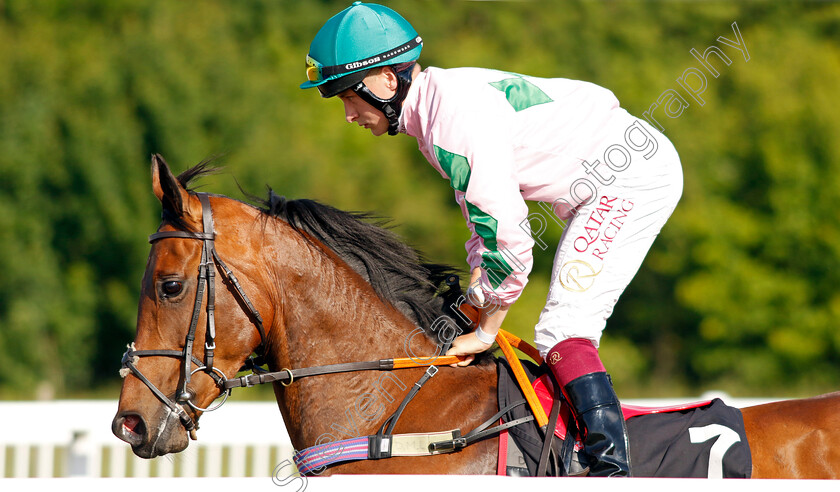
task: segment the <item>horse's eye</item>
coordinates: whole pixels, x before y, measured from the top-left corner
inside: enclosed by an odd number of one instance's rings
[[[162,284],[162,291],[165,295],[170,296],[174,296],[181,292],[182,288],[182,283],[178,281],[167,281]]]

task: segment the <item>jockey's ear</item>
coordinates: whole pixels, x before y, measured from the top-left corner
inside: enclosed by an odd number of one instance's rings
[[[153,191],[162,204],[164,211],[168,211],[178,217],[186,219],[196,221],[200,220],[200,216],[193,213],[195,207],[191,203],[191,197],[189,193],[174,176],[164,158],[159,154],[153,154],[151,166],[152,173]]]

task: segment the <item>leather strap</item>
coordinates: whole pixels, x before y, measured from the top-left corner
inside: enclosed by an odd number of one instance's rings
[[[262,318],[242,288],[237,278],[234,274],[221,259],[214,248],[212,252],[214,258],[217,264],[221,269],[225,277],[231,282],[239,296],[239,299],[244,303],[247,308],[247,312],[251,315],[253,321],[259,333],[261,341],[257,348],[253,351],[258,354],[263,354],[266,342],[266,335]]]
[[[129,351],[124,354],[122,365],[127,368],[150,389],[155,396],[179,417],[182,424],[188,432],[196,430],[197,426],[195,422],[186,412],[181,405],[178,405],[166,396],[139,371],[132,361],[133,357],[128,355]]]
[[[501,329],[496,337],[496,340],[506,358],[523,393],[533,413],[540,428],[544,428],[548,422],[548,418],[537,396],[526,375],[519,359],[514,352],[503,331]]]
[[[179,358],[183,358],[183,352],[179,350],[127,350],[123,356],[122,362],[123,366],[126,366],[127,358],[151,356],[161,356]],[[222,386],[226,380],[221,378],[219,375],[213,372],[207,374],[216,381],[217,385]],[[192,362],[195,366],[200,367],[203,365],[199,359],[191,355],[190,357]]]
[[[396,411],[390,416],[385,421],[377,434],[377,437],[381,436],[383,432],[388,435],[392,434],[397,422],[408,403],[413,399],[425,383],[435,375],[439,371],[435,363],[428,367],[426,371],[415,384],[405,397]],[[438,354],[442,355],[448,352],[454,338],[446,340]],[[432,362],[437,362],[440,357],[436,355]]]
[[[534,347],[520,338],[513,334],[504,330],[500,330],[499,334],[503,336],[506,341],[513,347],[521,351],[539,365],[542,365],[544,361],[540,355],[538,350]]]
[[[215,233],[179,231],[162,231],[150,235],[148,239],[150,243],[152,243],[160,239],[171,238],[195,239],[200,240],[215,240]]]
[[[372,361],[334,364],[295,369],[285,369],[274,372],[257,372],[243,376],[226,380],[224,384],[225,389],[230,389],[238,387],[249,387],[257,385],[276,382],[287,383],[306,377],[347,372],[351,372],[371,370],[386,371],[397,369],[447,365],[456,363],[464,360],[465,356],[440,356],[430,362],[419,363],[410,358],[392,359],[384,359]],[[253,365],[244,366],[253,370]]]
[[[489,428],[488,427],[499,420],[502,416],[511,410],[526,403],[526,400],[519,400],[506,406],[494,415],[462,437],[457,437],[450,440],[441,441],[430,444],[430,450],[457,450],[487,437],[497,434],[506,429],[534,420],[534,416],[531,415]]]
[[[205,362],[206,372],[210,373],[213,369],[215,346],[215,268],[213,263],[215,255],[214,240],[205,240],[203,243],[204,247],[205,265],[205,280],[207,285],[208,295],[206,312],[207,314],[205,344]],[[202,209],[202,216],[203,226],[205,233],[215,234],[212,216],[212,210],[210,205],[208,196],[204,193],[198,194]]]
[[[544,439],[537,470],[537,477],[547,476],[548,459],[552,446],[552,442],[555,436],[554,429],[556,428],[561,404],[560,399],[560,391],[554,391],[552,407],[547,427],[544,433]],[[567,439],[570,437],[567,434]]]

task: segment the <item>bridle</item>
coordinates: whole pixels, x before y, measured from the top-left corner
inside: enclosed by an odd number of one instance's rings
[[[207,193],[196,193],[202,206],[203,232],[177,231],[158,232],[149,236],[149,243],[171,238],[199,240],[203,242],[194,307],[183,350],[152,349],[148,350],[137,350],[132,343],[123,355],[121,375],[126,376],[129,371],[142,381],[160,401],[176,414],[192,439],[196,439],[197,422],[185,411],[185,405],[202,412],[210,412],[222,406],[234,387],[250,387],[256,385],[276,382],[286,386],[302,378],[327,374],[361,371],[389,371],[395,369],[426,367],[426,371],[405,397],[395,413],[386,420],[377,434],[379,440],[391,434],[401,413],[425,383],[438,372],[437,366],[455,363],[463,360],[463,356],[444,356],[453,339],[448,339],[438,353],[429,358],[404,358],[332,364],[270,372],[260,367],[266,347],[266,336],[262,318],[245,293],[235,275],[220,258],[214,247],[215,234],[213,224],[212,211]],[[234,293],[260,334],[261,342],[255,349],[256,357],[249,357],[240,371],[251,369],[253,374],[231,378],[213,364],[215,345],[215,271],[217,267],[234,288]],[[140,357],[159,356],[181,359],[181,384],[175,395],[175,400],[167,396],[148,379],[136,366]],[[223,398],[218,404],[203,409],[192,401],[195,396],[188,387],[192,375],[202,370],[215,381]],[[205,348],[203,361],[193,355],[193,346],[204,295],[205,287],[207,292]],[[458,286],[458,278],[454,275],[447,278],[447,285]],[[191,370],[193,363],[198,367]]]
[[[173,231],[158,232],[149,236],[149,243],[168,238],[193,239],[203,241],[195,302],[188,332],[185,341],[183,350],[135,350],[133,342],[122,357],[122,367],[128,370],[144,383],[159,400],[175,413],[190,435],[194,440],[197,424],[184,409],[185,404],[197,411],[206,412],[216,410],[227,400],[231,390],[225,383],[229,380],[223,371],[214,365],[215,335],[215,269],[218,268],[225,278],[233,285],[236,296],[250,316],[261,337],[261,342],[254,352],[261,356],[265,348],[266,338],[262,318],[241,287],[236,277],[219,256],[214,246],[215,234],[213,224],[212,211],[207,193],[196,193],[202,206],[203,232]],[[174,401],[148,380],[136,366],[139,358],[148,356],[161,356],[181,359],[181,385],[175,396]],[[192,375],[201,370],[214,379],[223,397],[222,401],[211,407],[201,408],[192,401],[195,396],[188,386]],[[207,290],[206,323],[206,330],[203,362],[193,355],[193,347],[205,289]],[[192,364],[198,366],[192,370]]]

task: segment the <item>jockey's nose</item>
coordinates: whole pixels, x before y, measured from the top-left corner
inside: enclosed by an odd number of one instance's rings
[[[353,123],[358,117],[358,113],[347,101],[344,101],[345,119],[348,123]]]

